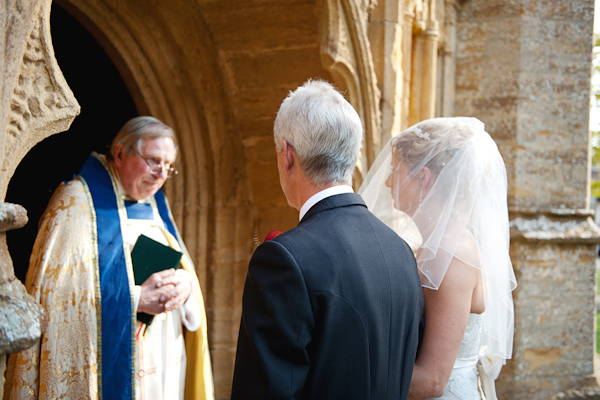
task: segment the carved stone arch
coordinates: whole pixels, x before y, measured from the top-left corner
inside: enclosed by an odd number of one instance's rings
[[[234,173],[222,168],[213,168],[233,156],[229,152],[236,152],[229,142],[225,143],[225,110],[229,109],[224,102],[225,96],[221,89],[217,56],[209,40],[206,27],[200,19],[194,22],[195,30],[186,30],[185,39],[172,20],[185,18],[184,2],[170,2],[168,7],[147,7],[144,2],[119,2],[72,0],[62,0],[61,4],[80,20],[102,45],[118,67],[140,113],[155,116],[174,128],[180,142],[181,175],[176,179],[169,180],[166,187],[177,222],[184,235],[192,257],[197,260],[207,253],[206,243],[195,243],[200,237],[205,238],[209,222],[207,217],[208,207],[220,198],[229,196],[219,191],[230,189],[214,184],[218,180],[228,180],[227,176],[218,175]],[[193,54],[186,53],[184,40],[195,44]],[[189,65],[179,67],[183,64],[195,64],[192,69]]]
[[[359,186],[370,165],[375,159],[381,147],[380,128],[381,121],[379,101],[380,97],[367,31],[366,20],[366,6],[357,0],[320,0],[319,4],[321,12],[321,59],[323,67],[329,71],[342,90],[347,90],[347,94],[351,103],[355,108],[363,121],[365,130],[365,139],[355,174],[355,186]]]
[[[183,0],[148,4],[145,0],[123,2],[102,0],[62,0],[58,2],[73,15],[95,36],[118,68],[140,114],[151,114],[174,128],[180,144],[179,176],[169,180],[165,186],[176,222],[195,265],[202,288],[208,317],[209,339],[214,371],[227,369],[231,358],[228,347],[235,339],[236,332],[230,331],[223,325],[239,318],[239,312],[234,309],[230,300],[239,284],[238,263],[231,260],[246,259],[249,249],[242,246],[240,236],[245,236],[253,223],[251,214],[244,209],[250,202],[243,165],[244,157],[239,134],[230,126],[233,119],[228,113],[231,109],[221,74],[219,56],[201,12],[191,12],[190,7],[197,7]],[[222,385],[221,380],[228,384],[228,376],[215,373],[215,387]]]
[[[65,80],[54,56],[49,23],[50,1],[38,1],[24,4],[20,14],[17,10],[7,11],[17,13],[16,21],[22,18],[22,24],[30,24],[27,29],[28,33],[21,38],[22,51],[13,53],[22,57],[4,61],[14,61],[14,65],[5,65],[2,101],[10,101],[10,107],[3,107],[4,110],[10,110],[6,118],[1,118],[0,148],[2,152],[2,172],[0,176],[0,196],[4,199],[9,181],[18,165],[27,152],[40,141],[56,133],[66,130],[79,112],[79,105]],[[27,19],[31,15],[36,15],[31,19]]]

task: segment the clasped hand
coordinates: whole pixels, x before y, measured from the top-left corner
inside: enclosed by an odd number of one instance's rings
[[[140,298],[137,311],[153,315],[159,314],[167,311],[171,311],[183,305],[191,293],[192,286],[190,281],[186,278],[185,274],[176,274],[174,269],[169,269],[152,274],[141,286]]]

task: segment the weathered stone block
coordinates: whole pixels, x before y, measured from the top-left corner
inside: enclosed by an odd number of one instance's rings
[[[42,307],[38,305],[32,297],[28,295],[24,287],[20,281],[14,277],[10,281],[0,283],[0,355],[6,355],[24,350],[35,344],[41,336],[45,317],[45,312]]]

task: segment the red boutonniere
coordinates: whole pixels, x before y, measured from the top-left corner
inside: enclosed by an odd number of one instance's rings
[[[275,230],[268,233],[264,240],[265,242],[270,240],[285,232],[279,230]]]
[[[278,236],[283,233],[285,231],[275,230],[268,233],[264,240],[264,242],[268,241]],[[256,234],[255,233],[253,239],[256,246],[257,247],[261,244],[262,244],[260,240],[258,238]]]

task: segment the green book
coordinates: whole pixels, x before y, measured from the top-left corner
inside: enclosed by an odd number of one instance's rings
[[[135,284],[140,285],[148,279],[153,273],[172,268],[178,268],[182,255],[182,253],[160,243],[144,235],[140,235],[137,240],[131,253],[134,274]],[[150,325],[154,316],[146,313],[137,313],[137,319],[142,322]]]

